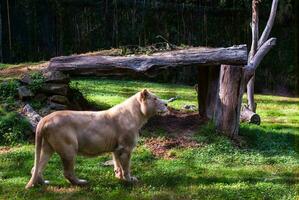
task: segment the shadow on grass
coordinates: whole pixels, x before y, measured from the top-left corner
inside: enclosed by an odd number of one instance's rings
[[[195,172],[200,176],[190,176],[186,175],[183,171],[176,171],[168,172],[160,171],[156,169],[155,172],[142,178],[143,184],[157,187],[162,186],[166,188],[171,188],[189,185],[205,185],[226,184],[230,185],[235,184],[242,182],[253,185],[262,182],[266,182],[274,184],[283,184],[287,183],[289,185],[297,184],[298,182],[297,173],[281,174],[274,176],[269,172],[259,171],[249,171],[245,173],[243,172],[242,176],[240,176],[239,172],[235,172],[232,176],[231,174],[227,176],[220,171],[217,175],[210,175],[208,174],[211,170],[203,168]],[[189,164],[188,167],[190,169],[196,168]],[[213,174],[217,174],[217,172],[213,172]]]
[[[250,150],[257,151],[264,154],[273,154],[275,151],[275,155],[283,155],[287,152],[294,150],[298,152],[299,146],[299,134],[296,134],[297,128],[295,127],[283,125],[278,125],[274,128],[266,128],[260,127],[253,125],[242,125],[240,128],[240,135],[244,137],[247,143]],[[282,130],[288,130],[287,132],[283,132]]]
[[[99,111],[106,110],[112,107],[111,105],[104,102],[100,102],[96,101],[96,102],[92,100],[88,100],[90,107],[91,105],[94,111]]]

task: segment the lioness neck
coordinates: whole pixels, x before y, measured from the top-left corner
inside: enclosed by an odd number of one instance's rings
[[[134,127],[134,126],[139,129],[145,124],[150,117],[151,116],[147,116],[142,113],[141,108],[140,102],[138,100],[140,94],[138,93],[137,93],[123,102],[123,103],[117,105],[111,108],[107,111],[111,117],[115,118],[124,119],[125,117],[126,121],[128,121],[130,122],[130,126]]]

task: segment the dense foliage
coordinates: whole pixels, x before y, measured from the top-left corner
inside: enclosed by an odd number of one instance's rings
[[[31,133],[29,124],[20,114],[15,111],[18,106],[18,102],[15,101],[15,96],[16,98],[17,92],[18,82],[14,80],[5,81],[0,83],[0,145],[6,144],[7,145],[14,145],[20,143],[27,142],[29,137]]]

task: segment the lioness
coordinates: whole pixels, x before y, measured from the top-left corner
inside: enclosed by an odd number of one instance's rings
[[[36,131],[35,141],[36,145],[35,150],[35,157],[34,166],[32,170],[32,176],[25,188],[29,188],[39,184],[45,183],[42,177],[42,173],[45,166],[53,153],[57,152],[61,158],[64,168],[64,175],[72,184],[79,185],[85,185],[88,181],[80,179],[75,176],[74,169],[75,158],[77,154],[87,156],[96,156],[104,152],[112,152],[114,164],[114,171],[117,178],[127,181],[136,181],[137,179],[130,174],[130,163],[131,153],[136,144],[140,128],[146,123],[149,118],[158,113],[163,113],[167,111],[167,105],[165,101],[161,100],[145,89],[137,93],[122,103],[113,107],[108,110],[95,112],[87,111],[59,111],[51,113],[42,119],[38,124]]]

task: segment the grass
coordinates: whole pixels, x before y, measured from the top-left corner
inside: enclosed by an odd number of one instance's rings
[[[3,69],[11,68],[15,67],[28,66],[36,65],[44,63],[46,61],[40,61],[38,62],[25,62],[17,64],[1,63],[0,64],[0,70]]]
[[[85,79],[80,78],[71,82],[72,86],[79,89],[84,95],[87,99],[100,107],[100,108],[105,109],[109,108],[116,104],[120,103],[129,97],[145,88],[146,88],[153,92],[161,98],[164,99],[168,99],[172,97],[178,97],[178,99],[170,104],[171,106],[177,109],[182,108],[185,104],[197,106],[196,94],[194,89],[190,86],[175,84],[163,84],[141,81],[123,80],[115,81],[117,80],[101,79],[96,78],[92,79]]]
[[[47,66],[48,62],[44,61],[40,61],[36,62],[25,62],[17,64],[0,63],[0,81],[6,81],[21,78],[19,77],[25,73],[31,73],[40,71],[43,68]]]
[[[110,159],[110,155],[106,154],[96,158],[89,158],[77,157],[76,171],[79,177],[89,179],[90,186],[80,188],[72,186],[63,178],[61,162],[57,155],[52,158],[46,169],[44,176],[51,181],[51,185],[39,187],[31,190],[25,190],[24,186],[30,177],[30,172],[33,162],[33,145],[22,145],[14,147],[0,147],[0,199],[149,199],[299,199],[299,99],[264,95],[257,95],[258,112],[263,120],[261,126],[242,124],[240,134],[243,138],[245,144],[238,148],[231,140],[216,134],[212,124],[204,125],[194,136],[195,140],[204,144],[203,147],[197,148],[173,149],[174,159],[156,158],[144,144],[145,135],[141,137],[138,146],[133,154],[132,165],[132,171],[141,181],[136,185],[125,184],[114,179],[113,168],[100,166],[103,162]],[[87,98],[102,108],[107,108],[122,101],[142,88],[148,88],[165,99],[175,96],[182,97],[170,105],[176,108],[180,108],[185,104],[196,104],[196,94],[192,87],[181,85],[163,84],[144,82],[101,79],[77,79],[72,82],[73,86],[79,88]]]

